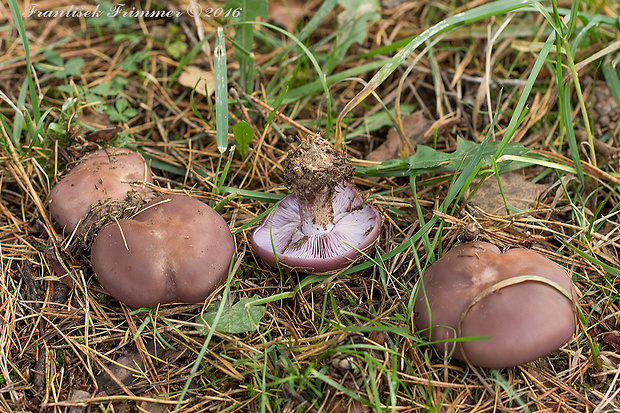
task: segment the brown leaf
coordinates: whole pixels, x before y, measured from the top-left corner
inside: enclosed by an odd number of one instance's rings
[[[69,401],[74,402],[78,400],[87,400],[91,397],[90,393],[83,390],[73,389],[70,394]],[[73,406],[69,408],[69,413],[83,413],[87,411],[88,406],[85,402],[83,406]]]
[[[307,3],[300,0],[289,0],[285,2],[269,2],[269,18],[277,25],[284,28],[291,33],[294,31],[295,25],[303,16],[307,14]]]
[[[506,198],[506,202],[509,207],[514,207],[523,210],[530,208],[545,185],[534,184],[527,180],[518,172],[505,173],[500,175],[502,189]],[[494,176],[489,176],[482,184],[470,201],[484,211],[490,214],[499,215],[507,215],[505,206],[499,188],[497,180]]]
[[[151,413],[164,413],[168,411],[168,406],[165,404],[158,403],[149,401],[143,401],[140,407],[141,411],[143,411]],[[154,398],[158,397],[155,395],[150,395],[150,397]]]
[[[71,289],[73,286],[73,281],[68,272],[64,264],[60,260],[56,253],[54,248],[51,244],[46,246],[45,251],[45,256],[49,264],[55,275],[59,277],[59,281],[61,282]]]
[[[434,122],[427,120],[421,111],[417,111],[402,118],[403,129],[412,146],[414,147],[425,140],[425,134]],[[382,162],[386,160],[399,158],[404,145],[396,127],[392,127],[388,133],[386,141],[368,155],[367,159],[373,161]]]
[[[610,345],[614,348],[615,351],[620,352],[620,332],[616,331],[606,332],[602,337],[604,342]]]
[[[333,396],[326,402],[324,411],[332,413],[366,413],[370,411],[370,408],[356,400],[351,399],[345,396]]]
[[[205,92],[205,82],[206,84],[209,97],[213,94],[215,86],[215,82],[213,73],[204,70],[194,65],[189,65],[184,68],[177,81],[182,85],[191,88],[196,87],[196,92],[204,96],[208,96]]]
[[[116,126],[107,128],[100,129],[87,133],[84,137],[84,139],[90,142],[107,142],[115,138],[117,134],[121,132],[123,128],[120,126]]]
[[[143,356],[141,352],[137,347],[133,345],[122,354],[115,362],[110,364],[108,368],[103,370],[97,377],[97,383],[98,391],[110,395],[119,393],[123,386],[128,386],[138,377],[134,377],[134,372],[143,369],[145,365],[144,361],[146,357],[153,357],[159,353],[159,357],[162,357],[161,353],[163,349],[159,343],[152,340],[147,340],[145,346],[148,353]]]
[[[616,331],[612,331],[604,334],[602,336],[603,341],[608,344],[614,349],[617,354],[620,354],[620,332]],[[608,358],[614,363],[620,363],[620,359],[609,353]]]

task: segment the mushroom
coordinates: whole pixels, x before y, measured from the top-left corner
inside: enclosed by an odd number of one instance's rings
[[[184,195],[168,195],[148,202],[132,219],[122,219],[105,227],[98,235],[92,246],[91,263],[100,283],[110,295],[129,306],[154,308],[159,304],[178,302],[193,303],[203,302],[215,289],[226,281],[235,246],[233,238],[227,224],[219,214],[199,200]]]
[[[476,241],[458,245],[445,254],[424,273],[414,308],[416,313],[416,325],[434,344],[441,352],[454,350],[454,357],[477,366],[492,368],[510,367],[526,363],[547,355],[563,346],[572,336],[576,327],[576,318],[574,306],[576,299],[575,289],[565,270],[557,264],[533,251],[521,248],[512,249],[502,254],[496,246],[487,242]],[[470,337],[480,338],[473,341],[439,342],[440,340]]]
[[[318,134],[303,141],[296,149],[289,152],[285,164],[283,179],[287,186],[295,191],[281,199],[260,226],[254,231],[251,242],[256,254],[272,266],[281,265],[288,269],[311,273],[331,272],[345,267],[371,248],[379,234],[382,221],[379,212],[372,206],[364,201],[347,181],[354,175],[354,169],[346,155],[334,149]]]
[[[112,199],[117,200],[124,200],[127,196],[128,192],[135,191],[145,194],[152,193],[145,187],[144,182],[152,182],[151,173],[143,158],[137,153],[125,148],[105,148],[90,154],[83,158],[50,192],[48,199],[50,213],[53,219],[67,232],[73,232],[82,218],[86,215],[91,206],[99,202]]]

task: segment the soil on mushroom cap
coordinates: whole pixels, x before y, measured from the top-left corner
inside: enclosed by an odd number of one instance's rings
[[[285,162],[283,178],[286,185],[297,193],[300,198],[304,194],[311,194],[321,191],[324,187],[331,191],[339,184],[352,178],[355,170],[346,154],[333,148],[318,134],[304,139],[298,147],[290,151]]]

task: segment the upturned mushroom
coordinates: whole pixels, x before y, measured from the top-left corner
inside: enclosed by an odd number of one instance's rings
[[[294,191],[279,201],[261,225],[254,231],[251,242],[256,254],[273,267],[279,264],[285,268],[310,273],[319,273],[335,271],[350,264],[373,246],[379,235],[382,220],[378,211],[364,200],[347,181],[354,175],[354,168],[345,154],[333,148],[318,134],[305,140],[295,149],[290,151],[285,162],[283,179],[286,185]]]
[[[458,245],[446,253],[424,273],[415,305],[416,318],[414,323],[433,343],[440,352],[453,352],[454,357],[477,366],[492,368],[510,367],[530,362],[547,355],[563,346],[572,336],[576,329],[575,290],[567,273],[562,267],[534,251],[521,248],[511,249],[502,254],[496,246],[487,242],[476,241]],[[447,341],[455,338],[476,338],[471,341]]]
[[[131,219],[122,219],[105,227],[98,235],[92,246],[91,263],[100,283],[110,295],[129,306],[153,308],[160,304],[173,303],[201,303],[215,290],[226,281],[235,245],[227,224],[217,212],[199,200],[184,195],[169,195],[149,202]]]
[[[111,199],[124,200],[129,192],[137,192],[150,197],[151,191],[143,184],[152,182],[150,169],[141,156],[137,153],[125,148],[104,148],[86,156],[62,179],[51,190],[48,199],[50,213],[53,219],[68,233],[73,232],[80,221],[94,204]]]

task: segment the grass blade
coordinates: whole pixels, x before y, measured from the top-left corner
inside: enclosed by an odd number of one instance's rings
[[[17,28],[24,49],[26,64],[28,85],[31,101],[34,122],[38,124],[40,119],[40,115],[39,100],[35,84],[34,83],[34,78],[33,67],[31,63],[29,46],[26,31],[19,7],[16,0],[7,0],[12,13],[14,22]],[[14,139],[19,139],[19,137],[14,135]]]
[[[218,150],[222,155],[228,147],[228,93],[227,78],[226,55],[226,49],[224,39],[223,29],[220,26],[217,30],[217,34],[214,52],[214,67],[215,89],[216,130],[216,137]]]
[[[534,5],[539,2],[529,0],[502,0],[489,3],[450,17],[426,30],[410,42],[376,73],[364,88],[352,99],[348,103],[343,109],[336,120],[336,147],[339,148],[342,144],[342,136],[341,127],[342,119],[354,108],[373,92],[382,82],[386,80],[409,55],[421,45],[433,37],[444,32],[453,30],[463,25],[471,23],[489,17],[499,15]]]
[[[327,103],[328,127],[326,128],[325,135],[326,140],[329,136],[332,122],[331,103],[331,99],[329,95],[329,91],[325,74],[321,68],[316,58],[312,53],[302,42],[289,32],[272,24],[263,22],[244,22],[236,24],[254,24],[263,26],[278,32],[288,37],[296,43],[299,47],[308,57],[317,73],[317,76],[325,94]]]
[[[338,4],[338,0],[327,0],[322,3],[320,7],[313,15],[309,22],[304,27],[300,32],[297,37],[299,41],[304,42],[317,27],[323,22],[336,6]]]
[[[526,106],[528,98],[540,71],[541,70],[554,43],[554,34],[552,33],[548,38],[541,50],[538,57],[535,62],[529,77],[515,108],[513,114],[505,132],[500,145],[495,154],[495,159],[499,158],[510,141],[521,119],[521,116]]]
[[[234,57],[239,61],[239,83],[244,89],[246,93],[252,93],[254,85],[254,73],[255,57],[252,52],[252,48],[254,43],[254,28],[252,24],[257,17],[269,18],[269,14],[267,0],[234,0],[226,2],[225,9],[237,9],[240,13],[239,19],[250,24],[244,24],[239,26],[235,35],[235,39],[242,49],[235,47]]]
[[[605,80],[616,102],[620,107],[620,79],[616,70],[616,66],[619,60],[607,57],[605,61],[602,66],[602,70],[604,75]]]

